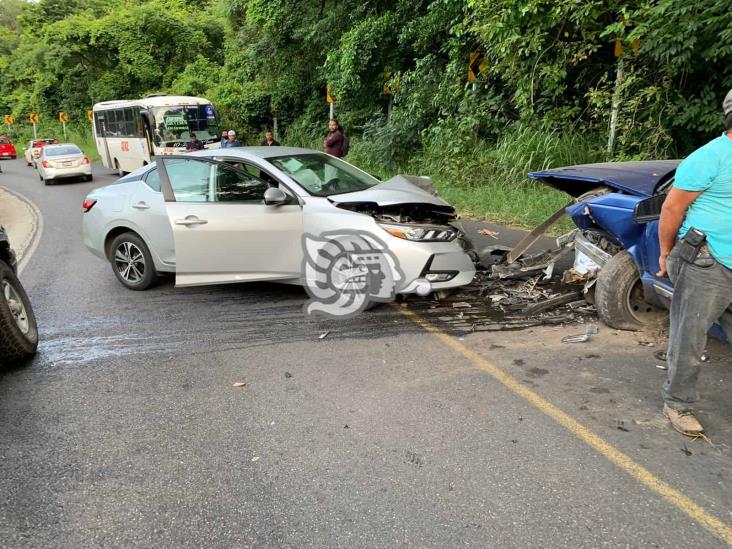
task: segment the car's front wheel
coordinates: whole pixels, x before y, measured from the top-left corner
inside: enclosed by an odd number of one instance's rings
[[[36,353],[38,342],[38,334],[36,320],[30,302],[24,289],[13,271],[8,264],[0,259],[0,362],[9,364],[23,360]]]
[[[132,232],[126,232],[115,237],[109,249],[109,259],[114,273],[118,280],[126,287],[132,290],[146,290],[155,284],[157,278],[151,254],[145,242],[136,234]]]
[[[665,319],[666,314],[651,303],[646,302],[643,286],[638,268],[632,256],[626,251],[622,251],[611,257],[598,274],[594,295],[594,303],[600,318],[606,325],[616,329],[636,331],[642,328],[655,325]]]

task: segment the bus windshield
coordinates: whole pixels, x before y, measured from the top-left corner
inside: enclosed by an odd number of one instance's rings
[[[155,121],[154,138],[156,145],[171,147],[185,147],[186,143],[190,141],[191,133],[195,133],[198,140],[204,143],[212,143],[218,140],[219,128],[213,105],[191,105],[156,107],[151,108]]]

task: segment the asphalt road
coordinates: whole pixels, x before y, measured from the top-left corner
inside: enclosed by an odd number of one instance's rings
[[[302,315],[303,290],[265,283],[176,290],[169,281],[147,292],[130,292],[117,283],[109,266],[86,251],[81,241],[81,201],[88,191],[115,179],[96,165],[94,182],[43,187],[34,171],[19,160],[4,162],[0,185],[23,194],[41,209],[45,228],[38,247],[22,276],[39,320],[41,344],[33,363],[0,376],[0,547],[454,547],[721,547],[732,519],[732,408],[729,404],[730,354],[715,342],[702,382],[702,415],[714,444],[686,440],[669,429],[661,417],[658,391],[663,375],[651,353],[661,345],[648,335],[615,332],[604,327],[592,342],[570,346],[558,342],[563,335],[584,331],[581,325],[436,337],[401,313],[409,309],[429,316],[429,306],[382,307],[351,320],[322,322]],[[611,460],[613,450],[592,448],[541,402],[554,406],[647,470],[651,478],[630,474]],[[483,359],[543,400],[534,402],[497,379]],[[658,494],[652,486],[660,479],[698,505]],[[444,317],[432,316],[433,326],[450,328]],[[705,517],[720,521],[715,536]]]

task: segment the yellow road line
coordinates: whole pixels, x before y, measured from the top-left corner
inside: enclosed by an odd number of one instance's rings
[[[412,311],[399,306],[398,310],[408,318],[489,374],[514,393],[526,400],[543,413],[570,431],[583,441],[645,486],[658,494],[695,521],[732,546],[732,527],[706,512],[703,508],[674,488],[656,477],[649,471],[574,419],[480,355],[459,342],[456,338],[448,335]]]

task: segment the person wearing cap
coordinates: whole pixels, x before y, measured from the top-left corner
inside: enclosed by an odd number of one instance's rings
[[[224,148],[240,147],[241,143],[237,139],[235,130],[229,130],[227,136],[228,138],[226,142],[222,141],[221,147]]]
[[[667,378],[663,386],[664,414],[676,430],[690,437],[704,437],[704,429],[695,414],[693,406],[699,399],[697,383],[708,332],[714,323],[718,322],[732,341],[732,89],[724,100],[725,132],[689,155],[677,168],[673,185],[664,202],[659,224],[660,255],[658,276],[669,276],[675,286],[671,305]],[[692,228],[707,237],[699,243],[692,238]]]

